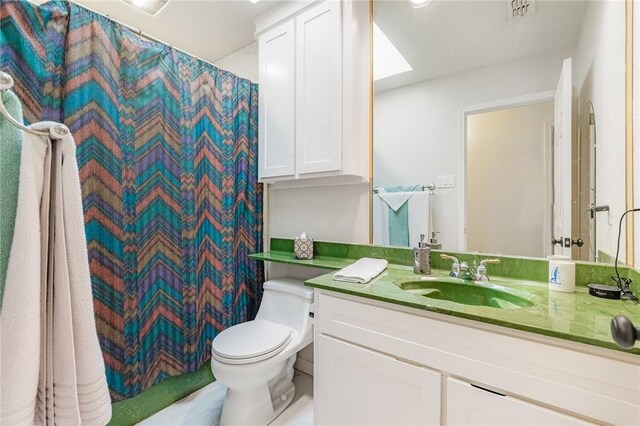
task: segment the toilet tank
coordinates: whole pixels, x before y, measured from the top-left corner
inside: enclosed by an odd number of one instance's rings
[[[309,321],[309,311],[313,301],[313,289],[304,286],[303,281],[289,278],[281,278],[270,280],[265,282],[263,288],[264,288],[263,297],[257,314],[256,319],[264,319],[290,327],[300,332],[306,329]]]

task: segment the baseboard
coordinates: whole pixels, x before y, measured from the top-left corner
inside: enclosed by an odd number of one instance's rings
[[[294,368],[303,373],[313,376],[313,363],[309,361],[299,358],[298,357],[294,365]]]

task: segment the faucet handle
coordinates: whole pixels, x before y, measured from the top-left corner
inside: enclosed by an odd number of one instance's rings
[[[444,253],[440,255],[442,259],[450,260],[452,261],[451,270],[449,275],[452,277],[458,277],[460,273],[460,263],[458,259],[456,257],[448,255]]]
[[[480,262],[480,266],[484,266],[488,264],[498,264],[500,263],[500,259],[496,258],[487,258],[489,259],[485,259]]]
[[[479,265],[477,266],[476,271],[476,276],[477,280],[481,280],[486,277],[488,278],[487,275],[487,270],[486,265],[489,264],[496,264],[500,263],[500,259],[494,258],[489,258],[481,261]]]
[[[455,264],[459,264],[459,260],[456,257],[442,253],[440,256],[443,259],[450,260]]]

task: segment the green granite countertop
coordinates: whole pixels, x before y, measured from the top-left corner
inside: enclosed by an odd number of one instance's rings
[[[334,281],[331,273],[305,281],[308,286],[391,303],[428,311],[482,322],[535,333],[640,355],[640,346],[628,350],[622,349],[613,342],[610,332],[610,322],[612,317],[619,314],[626,315],[636,324],[640,324],[640,305],[628,300],[609,300],[596,298],[589,295],[586,288],[578,287],[576,293],[562,293],[549,290],[546,283],[508,278],[491,277],[491,283],[530,294],[534,302],[533,306],[529,308],[505,309],[461,304],[448,301],[429,298],[403,290],[395,282],[413,278],[419,280],[422,276],[413,274],[411,267],[391,264],[383,273],[367,284],[357,284]],[[434,270],[432,276],[448,277],[448,270]]]
[[[331,273],[308,280],[305,285],[318,288],[391,303],[427,311],[458,317],[625,352],[640,355],[640,343],[630,350],[622,349],[613,342],[610,332],[610,319],[616,315],[627,315],[636,325],[640,325],[640,305],[628,300],[611,300],[601,299],[588,295],[586,285],[591,282],[613,284],[610,277],[615,273],[612,265],[576,262],[576,293],[562,293],[549,290],[547,284],[548,262],[543,259],[501,256],[501,264],[489,266],[491,283],[529,294],[534,302],[533,306],[514,309],[501,309],[483,306],[468,305],[430,298],[401,289],[395,282],[411,278],[420,279],[420,275],[414,275],[411,267],[413,256],[412,249],[317,241],[314,246],[314,260],[297,260],[293,254],[293,239],[271,238],[270,243],[270,252],[253,254],[249,257],[257,260],[320,268],[327,270],[338,270],[363,257],[384,258],[390,262],[387,270],[368,284],[356,284],[334,281]],[[450,262],[440,258],[440,252],[433,250],[431,260],[434,270],[432,276],[447,276]],[[620,266],[621,276],[632,278],[635,294],[640,293],[640,273],[632,268]],[[452,253],[461,260],[473,264],[488,255],[465,253]]]

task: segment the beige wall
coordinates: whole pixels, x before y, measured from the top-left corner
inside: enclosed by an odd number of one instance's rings
[[[258,43],[256,41],[216,61],[215,65],[223,69],[231,72],[242,78],[245,78],[257,83],[259,78],[258,53]]]
[[[545,227],[545,209],[550,209],[547,198],[550,190],[545,163],[549,150],[544,146],[551,143],[546,136],[554,117],[553,101],[468,116],[467,128],[467,251],[541,257],[545,255]]]

